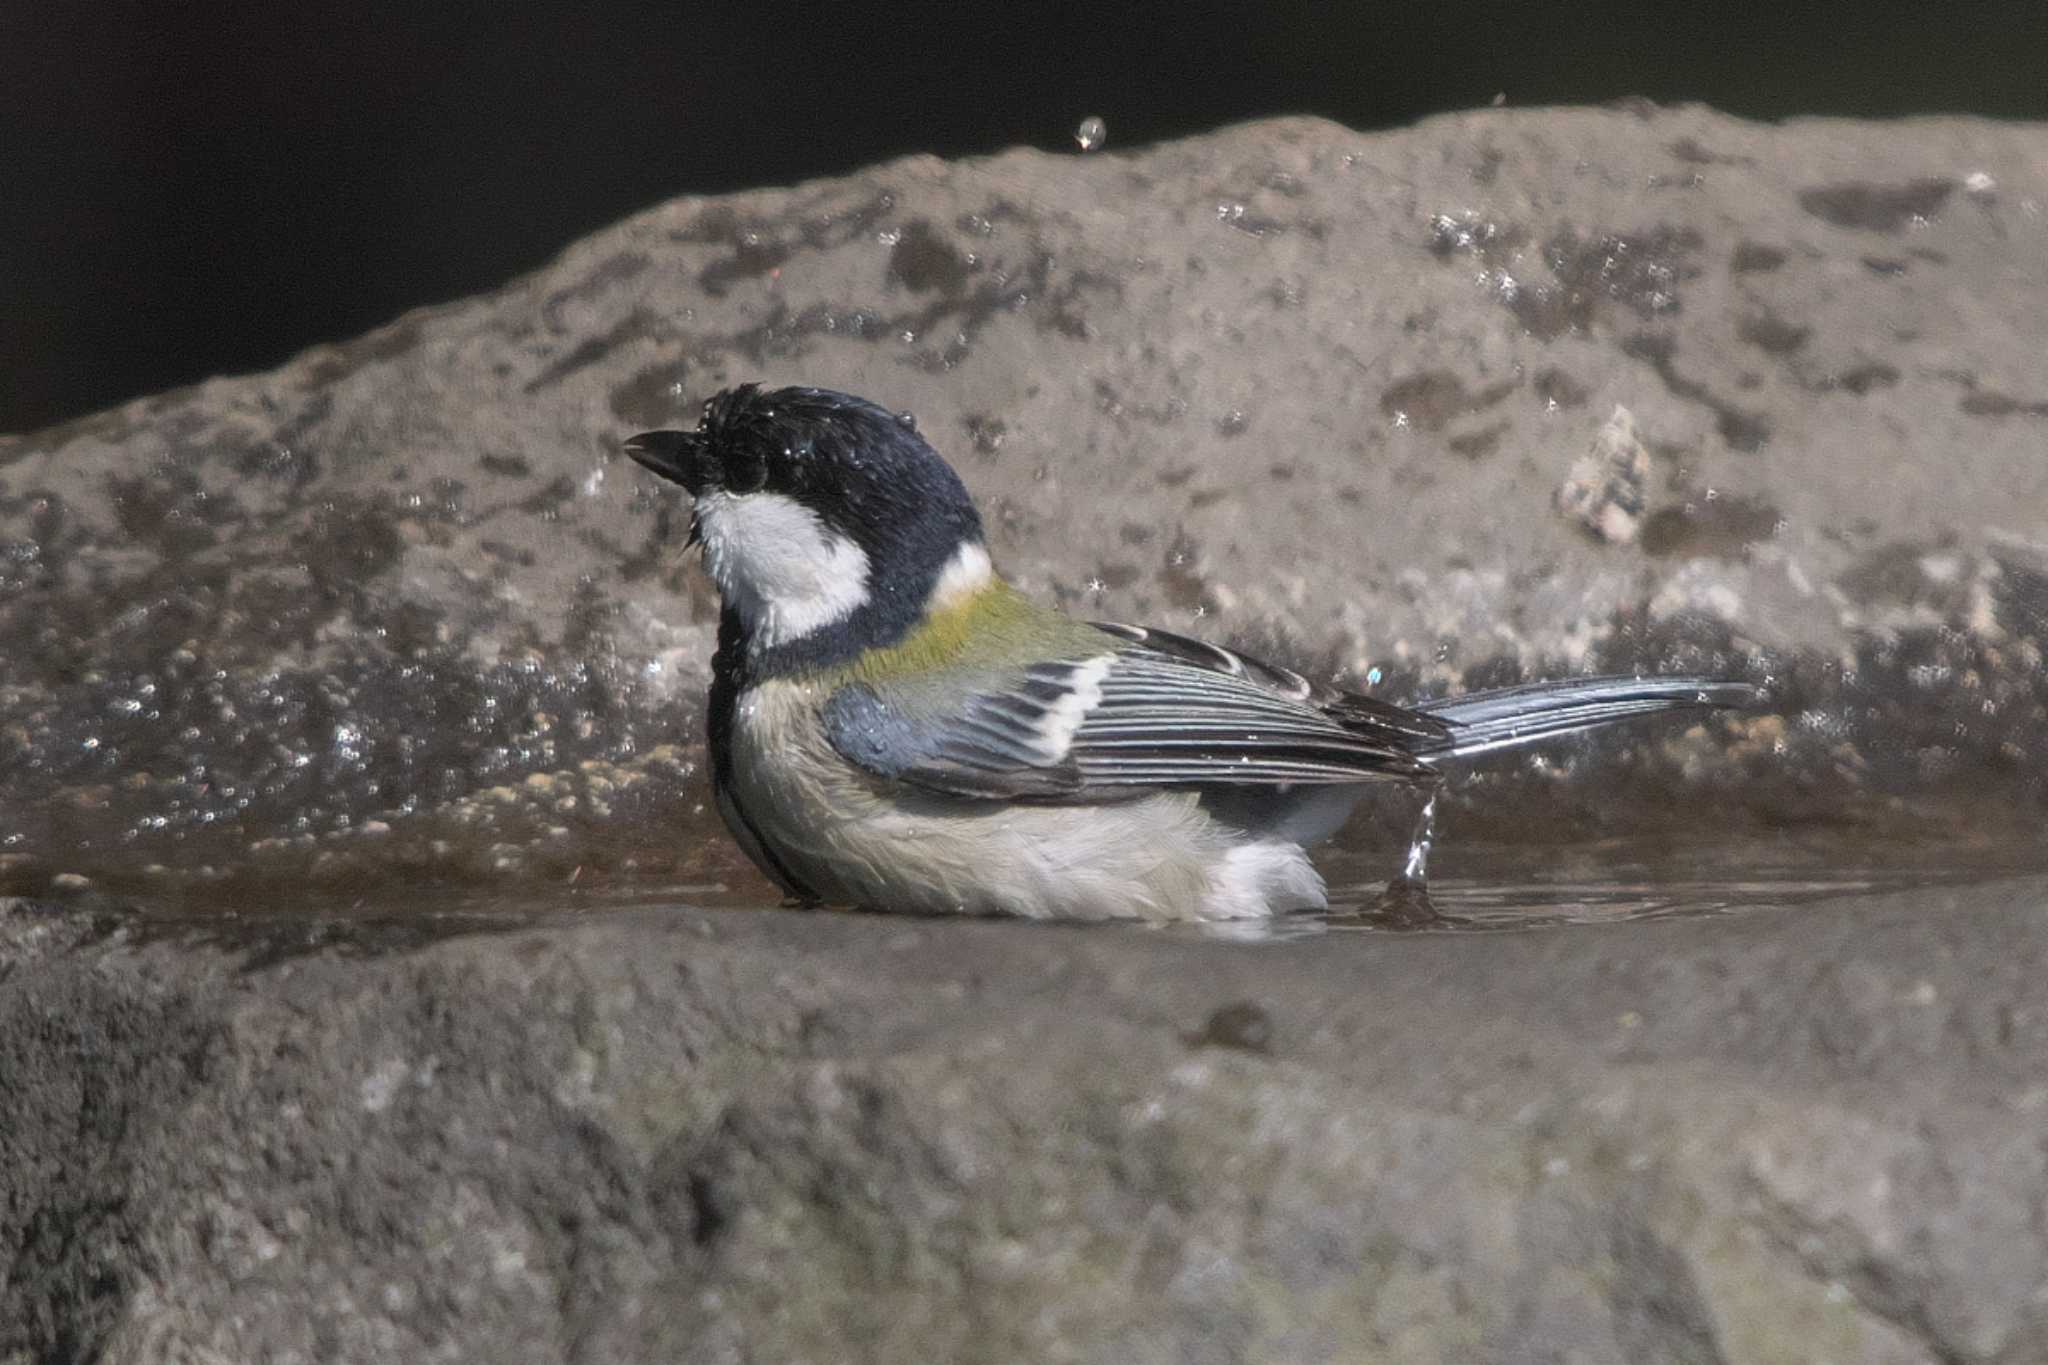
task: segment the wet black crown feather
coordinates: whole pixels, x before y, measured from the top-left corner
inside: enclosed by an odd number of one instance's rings
[[[770,493],[790,498],[812,511],[828,528],[856,542],[870,561],[870,603],[853,616],[815,639],[799,642],[805,663],[822,663],[896,641],[916,623],[941,572],[963,544],[983,542],[983,524],[962,481],[906,417],[858,396],[812,387],[767,388],[748,383],[719,392],[706,402],[697,429],[642,433],[624,443],[628,455],[652,472],[681,485],[693,495]]]
[[[626,451],[643,466],[699,495],[714,490],[743,494],[767,491],[795,499],[819,515],[827,525],[853,538],[873,559],[893,539],[943,540],[946,557],[964,540],[982,537],[981,520],[957,474],[923,439],[909,419],[866,399],[825,389],[797,387],[768,390],[747,383],[721,392],[706,401],[697,430],[649,432],[627,441]]]

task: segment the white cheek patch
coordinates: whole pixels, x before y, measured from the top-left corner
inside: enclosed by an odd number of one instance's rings
[[[758,647],[771,647],[795,640],[847,617],[869,600],[869,559],[856,542],[828,528],[816,514],[793,499],[774,493],[733,494],[712,490],[698,497],[695,506],[707,568],[726,603],[738,612]]]
[[[993,577],[992,561],[983,545],[969,541],[962,544],[940,573],[931,594],[930,609],[938,610],[971,598],[989,584]]]

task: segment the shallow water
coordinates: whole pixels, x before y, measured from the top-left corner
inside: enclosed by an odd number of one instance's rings
[[[1454,846],[1441,857],[1425,891],[1385,877],[1385,864],[1358,853],[1340,853],[1323,862],[1332,901],[1328,914],[1290,916],[1272,927],[1282,937],[1336,931],[1502,931],[1791,909],[1850,896],[1974,884],[2048,870],[2048,850],[2016,842],[1918,845],[1833,838],[1820,840],[1751,840],[1675,847],[1663,841],[1616,841],[1562,850],[1521,846]]]
[[[1722,914],[1792,912],[1803,906],[1864,894],[1957,887],[2048,871],[2048,849],[2016,841],[1914,843],[1842,836],[1838,831],[1825,837],[1736,839],[1687,845],[1660,839],[1607,840],[1561,848],[1526,844],[1454,843],[1440,849],[1426,890],[1402,882],[1397,849],[1339,848],[1319,860],[1330,886],[1330,911],[1288,915],[1273,921],[1171,926],[1166,932],[1245,942],[1280,942],[1331,933],[1525,931]],[[290,951],[325,946],[395,947],[453,934],[524,927],[622,910],[694,908],[809,913],[847,912],[785,910],[735,857],[730,876],[688,880],[655,877],[412,889],[400,895],[233,898],[239,909],[224,912],[184,898],[126,903],[122,908],[159,924],[180,923],[232,939],[248,933]],[[1106,931],[1153,932],[1150,927],[1121,923]]]

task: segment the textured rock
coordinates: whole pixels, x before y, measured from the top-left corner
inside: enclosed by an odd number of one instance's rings
[[[0,916],[0,1360],[1149,1361],[2030,1362],[2048,1358],[2048,1146],[2048,881],[1748,914],[1521,934],[1328,936],[1255,948],[1158,932],[746,912],[622,912],[569,923],[251,920],[210,929],[19,905]]]
[[[159,396],[0,447],[0,887],[39,892],[64,873],[125,890],[323,885],[354,894],[427,876],[521,882],[585,869],[693,876],[706,856],[696,719],[711,602],[680,554],[679,504],[619,457],[620,440],[743,378],[845,386],[914,411],[985,503],[1000,561],[1027,586],[1079,610],[1236,637],[1394,696],[1580,667],[1695,667],[1771,679],[1778,712],[1688,745],[1661,730],[1609,745],[1577,807],[1588,821],[1676,810],[1855,818],[2038,825],[2048,738],[2041,652],[2048,625],[2048,217],[2048,131],[1966,120],[1766,125],[1649,108],[1475,113],[1369,136],[1306,120],[1274,121],[1129,154],[900,161],[842,181],[666,204],[573,246],[553,265],[486,298],[423,311],[265,374]],[[1627,408],[1651,457],[1635,536],[1610,543],[1557,502],[1615,407]]]
[[[898,162],[847,180],[662,206],[578,245],[537,275],[253,377],[221,380],[0,444],[0,888],[62,899],[0,903],[0,1362],[269,1360],[1956,1361],[2048,1361],[2048,920],[2042,879],[1538,934],[1327,935],[1250,947],[1158,932],[670,909],[564,914],[560,881],[660,894],[739,875],[705,815],[697,732],[711,601],[680,555],[681,508],[619,457],[619,441],[738,379],[830,383],[910,408],[984,501],[999,558],[1021,582],[1076,609],[1232,637],[1395,696],[1586,667],[1698,668],[1770,680],[1773,708],[1712,726],[1642,731],[1465,782],[1454,828],[1504,834],[1874,829],[1893,858],[1957,860],[1958,830],[2038,841],[2047,745],[2048,130],[1971,122],[1741,124],[1701,110],[1477,113],[1374,136],[1283,120],[1136,153]],[[209,913],[180,920],[129,909],[142,894]],[[363,918],[306,913],[334,896],[381,909]]]

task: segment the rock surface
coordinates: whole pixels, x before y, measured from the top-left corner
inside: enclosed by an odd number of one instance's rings
[[[1251,947],[1144,931],[757,912],[631,911],[563,923],[255,920],[208,928],[16,905],[0,917],[0,1361],[1066,1361],[1174,1365],[1192,1361],[2037,1362],[2047,1359],[2048,881],[2038,880],[1701,919],[1497,935],[1343,935]]]
[[[127,891],[329,886],[351,895],[424,876],[524,883],[581,869],[691,874],[722,842],[704,837],[696,723],[712,603],[681,555],[682,508],[618,453],[627,433],[691,419],[701,397],[740,379],[844,386],[913,411],[985,504],[1000,562],[1026,586],[1074,609],[1233,638],[1395,697],[1585,667],[1697,668],[1770,680],[1776,711],[1687,746],[1661,731],[1607,749],[1584,812],[1715,807],[1725,816],[1886,819],[2039,825],[2048,752],[2048,460],[2048,130],[1959,119],[1770,125],[1650,108],[1480,112],[1377,135],[1286,119],[1126,154],[899,161],[841,181],[666,204],[570,247],[556,263],[487,297],[424,311],[261,376],[217,380],[0,444],[0,889],[36,894],[64,875]],[[1641,449],[1588,486],[1580,469],[1621,407]]]
[[[685,909],[573,911],[564,881],[624,898],[742,877],[705,814],[698,731],[711,602],[681,555],[683,509],[620,457],[619,442],[741,379],[843,386],[912,410],[982,499],[1004,567],[1073,610],[1216,634],[1395,696],[1584,668],[1701,669],[1769,680],[1771,708],[1710,726],[1639,732],[1465,782],[1453,829],[1518,835],[1853,827],[1954,863],[1958,830],[2038,840],[2048,759],[2048,130],[1958,120],[1764,125],[1650,108],[1474,113],[1380,135],[1283,120],[1129,154],[898,162],[843,181],[664,205],[577,245],[536,275],[251,377],[220,380],[0,444],[0,895],[0,986],[0,1362],[301,1360],[828,1361],[2048,1361],[2048,883],[2038,878],[1729,915],[1517,934],[1345,934],[1251,946],[1160,933]],[[451,885],[493,913],[432,911]]]

